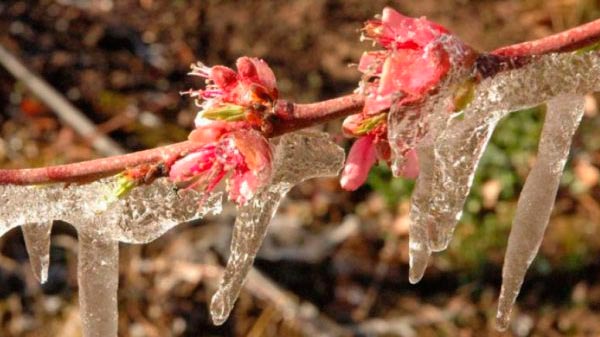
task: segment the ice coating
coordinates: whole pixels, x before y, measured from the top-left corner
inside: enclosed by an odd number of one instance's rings
[[[344,160],[344,150],[332,142],[327,134],[316,132],[304,131],[284,135],[279,139],[274,156],[274,171],[271,183],[262,189],[245,205],[238,208],[238,215],[234,225],[231,244],[231,250],[223,278],[211,301],[210,309],[213,322],[217,325],[221,324],[228,318],[258,251],[266,234],[268,226],[281,200],[293,186],[307,179],[318,177],[334,176],[338,174],[342,167]]]
[[[447,118],[445,113],[452,107],[448,90],[442,90],[426,96],[419,104],[408,103],[408,106],[404,106],[402,94],[392,105],[388,117],[388,139],[392,152],[392,171],[395,176],[400,176],[405,162],[404,157],[407,151],[414,149],[430,128],[431,118]],[[453,35],[442,35],[425,49],[430,50],[439,43],[447,53],[451,66],[440,88],[453,87],[469,74],[469,70],[464,66],[472,56],[472,51]],[[432,114],[433,111],[439,111],[439,114]]]
[[[104,337],[117,336],[118,324],[118,308],[117,297],[119,274],[119,264],[118,260],[119,252],[118,241],[104,239],[92,232],[80,231],[78,239],[78,275],[80,312],[83,329],[83,337]],[[100,222],[95,225],[102,225]]]
[[[200,207],[205,194],[189,190],[177,192],[175,186],[165,178],[159,179],[150,185],[136,187],[128,194],[120,199],[113,196],[118,183],[118,178],[112,177],[85,184],[54,184],[30,186],[4,185],[0,187],[0,235],[17,226],[54,220],[62,220],[72,224],[79,231],[85,230],[105,239],[130,243],[149,243],[171,228],[184,221],[200,217],[208,213],[220,213],[221,193],[207,195],[205,200]]]
[[[26,247],[28,253],[34,276],[42,284],[47,281],[49,262],[50,239],[50,235],[52,227],[52,221],[47,221],[45,222],[23,224],[22,229]]]
[[[430,233],[436,224],[429,221],[427,213],[422,211],[420,207],[428,203],[431,192],[427,191],[428,186],[433,185],[434,173],[434,157],[436,137],[436,133],[430,130],[442,130],[451,116],[449,111],[453,109],[452,100],[455,88],[467,79],[471,72],[467,66],[473,52],[455,37],[451,35],[443,35],[436,43],[440,43],[448,54],[451,65],[450,71],[440,85],[441,89],[428,95],[419,103],[407,105],[393,104],[388,115],[388,138],[392,152],[392,171],[395,176],[400,176],[403,171],[405,161],[404,157],[409,150],[416,148],[419,162],[419,177],[412,198],[411,219],[409,229],[409,262],[410,268],[409,279],[410,283],[416,283],[421,279],[426,268],[431,251],[435,250],[430,240]]]
[[[501,330],[505,330],[508,326],[512,307],[518,294],[526,272],[538,251],[553,208],[558,187],[569,152],[572,137],[580,122],[584,109],[584,97],[573,95],[563,95],[548,101],[546,115],[538,150],[538,156],[521,192],[507,247],[503,269],[503,282],[499,300],[497,318],[497,327]]]
[[[23,226],[25,240],[35,274],[42,282],[46,280],[49,260],[50,229],[52,220],[62,220],[70,223],[77,229],[79,236],[78,277],[80,292],[80,305],[84,337],[117,337],[118,242],[137,243],[146,243],[154,240],[179,223],[198,218],[208,213],[217,213],[221,211],[222,193],[205,194],[189,190],[178,192],[173,184],[166,178],[159,179],[151,184],[137,187],[121,198],[116,198],[114,193],[120,180],[115,176],[86,184],[55,184],[31,186],[1,185],[0,193],[0,236],[16,226]]]
[[[433,109],[426,112],[430,114],[427,134],[419,144],[417,149],[420,165],[420,173],[412,199],[411,212],[411,266],[410,278],[413,283],[421,278],[430,251],[440,251],[447,247],[462,212],[463,207],[471,186],[478,163],[498,121],[511,112],[536,106],[564,94],[582,95],[589,92],[598,91],[600,87],[600,58],[596,52],[574,52],[539,56],[521,68],[500,73],[494,77],[483,80],[477,87],[473,99],[465,109],[454,114],[442,109]],[[438,95],[445,95],[449,98],[453,95],[452,84],[448,82],[446,92],[443,88]],[[388,130],[393,133],[398,130]]]

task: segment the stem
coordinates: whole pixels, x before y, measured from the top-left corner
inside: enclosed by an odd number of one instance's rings
[[[23,185],[59,182],[84,182],[112,175],[133,167],[144,164],[155,165],[171,161],[199,148],[201,144],[186,141],[180,143],[124,155],[109,157],[78,163],[41,168],[0,170],[0,184],[14,184]],[[526,64],[535,56],[549,53],[570,51],[600,42],[600,19],[566,31],[540,39],[504,47],[479,56],[475,65],[482,77],[491,77],[502,71],[518,68]],[[360,95],[353,94],[311,104],[295,104],[281,99],[275,106],[273,118],[269,121],[271,128],[263,131],[266,137],[272,137],[315,125],[357,113],[362,109],[364,98]]]
[[[0,185],[5,184],[26,185],[63,182],[85,182],[113,175],[130,168],[145,164],[154,165],[170,162],[203,146],[203,144],[187,141],[170,145],[123,155],[108,157],[77,163],[39,168],[23,169],[0,169]],[[280,117],[271,122],[273,127],[272,131],[265,136],[272,137],[304,128],[309,126],[321,124],[327,121],[359,112],[363,104],[362,96],[353,94],[317,103],[307,104],[295,104],[283,101],[277,107]]]
[[[93,160],[70,164],[38,168],[24,169],[8,169],[0,170],[0,184],[7,184],[26,185],[59,182],[82,182],[89,181],[116,174],[126,169],[145,164],[158,164],[186,154],[202,146],[192,142],[186,141],[166,146],[123,155],[101,158]]]
[[[320,124],[353,114],[358,113],[362,108],[364,104],[364,99],[363,95],[357,94],[352,94],[316,103],[308,104],[295,104],[282,100],[278,101],[274,110],[278,119],[271,121],[272,131],[266,135],[269,137],[280,135],[304,128]]]
[[[545,37],[537,40],[529,41],[496,49],[490,53],[497,56],[514,57],[524,57],[547,54],[557,52],[566,52],[575,50],[596,43],[600,41],[600,19],[593,21],[557,34]]]

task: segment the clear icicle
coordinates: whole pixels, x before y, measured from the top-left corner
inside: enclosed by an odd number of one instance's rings
[[[209,213],[221,212],[221,192],[207,195],[193,191],[176,192],[175,185],[165,178],[159,179],[151,184],[137,187],[121,198],[113,197],[119,183],[117,178],[113,177],[86,184],[54,184],[31,186],[1,185],[0,191],[0,236],[16,226],[24,226],[24,234],[35,271],[39,270],[40,280],[45,278],[44,260],[48,259],[46,254],[49,238],[41,223],[49,223],[53,220],[61,220],[71,223],[79,232],[79,257],[78,276],[80,291],[80,305],[85,337],[117,337],[117,305],[116,296],[118,284],[118,242],[146,243],[154,240],[179,223],[198,218]]]
[[[450,79],[438,93],[439,97],[433,101],[442,103],[428,105],[426,111],[427,134],[417,147],[420,165],[420,173],[412,199],[411,212],[411,267],[410,278],[411,282],[418,281],[424,271],[429,251],[440,251],[447,247],[459,219],[472,183],[478,163],[497,123],[510,112],[532,107],[543,103],[562,94],[573,94],[582,95],[589,92],[600,90],[600,56],[596,53],[584,53],[574,52],[541,56],[522,68],[501,73],[494,77],[484,80],[478,85],[472,102],[460,113],[451,114],[444,107],[444,98],[449,99],[453,96],[452,83],[461,83],[461,74],[453,74]],[[390,137],[401,131],[389,128]],[[389,115],[391,127],[391,120],[396,117]]]
[[[503,282],[498,306],[497,321],[497,328],[504,331],[508,326],[512,307],[518,294],[526,272],[538,251],[551,214],[559,184],[568,155],[571,144],[571,139],[580,122],[584,108],[584,97],[572,95],[563,95],[549,101],[536,162],[528,176],[520,196],[506,252],[503,270]]]
[[[29,223],[22,226],[22,229],[25,241],[26,248],[29,256],[34,276],[42,284],[47,281],[49,264],[50,236],[52,225],[51,220],[46,222],[36,223]]]
[[[113,240],[104,240],[96,235],[84,231],[79,233],[78,272],[80,313],[82,322],[84,337],[117,337],[118,323],[118,305],[117,301],[119,261],[118,242]]]
[[[293,186],[307,179],[317,177],[334,176],[338,174],[342,167],[344,159],[344,151],[329,139],[328,134],[304,131],[285,135],[279,138],[274,157],[274,171],[271,183],[256,194],[246,205],[239,207],[238,214],[233,230],[230,255],[223,278],[211,301],[210,309],[213,322],[217,325],[222,324],[228,318],[266,233],[268,225],[282,199]]]

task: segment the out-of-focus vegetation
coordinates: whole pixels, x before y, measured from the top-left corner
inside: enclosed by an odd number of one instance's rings
[[[357,61],[368,44],[357,41],[360,25],[388,4],[411,16],[425,15],[442,24],[474,46],[483,50],[540,37],[600,17],[600,4],[589,0],[492,0],[348,1],[344,0],[235,2],[231,1],[107,0],[7,0],[0,2],[0,42],[65,95],[105,132],[131,151],[186,139],[196,110],[191,101],[177,92],[202,84],[186,75],[191,62],[232,65],[239,55],[265,57],[276,72],[283,97],[308,102],[350,93],[360,78],[355,68],[346,65]],[[412,286],[407,281],[408,208],[413,182],[392,178],[384,166],[374,169],[366,186],[352,194],[341,191],[334,178],[308,182],[294,189],[275,219],[256,266],[282,288],[311,304],[348,334],[368,336],[492,336],[495,306],[505,245],[519,192],[535,157],[544,112],[542,107],[512,114],[499,125],[481,164],[460,225],[447,252],[436,254],[421,284]],[[224,215],[193,224],[182,225],[148,246],[123,246],[121,258],[120,329],[121,336],[306,336],[306,324],[277,310],[273,301],[249,290],[243,293],[230,320],[222,327],[211,326],[206,308],[226,252],[233,212],[227,207]],[[595,96],[588,96],[584,121],[576,136],[546,238],[525,283],[509,334],[520,336],[588,336],[600,334],[600,262],[600,187],[600,120]],[[55,225],[49,283],[40,288],[30,272],[20,232],[16,230],[0,239],[0,336],[14,337],[79,336],[75,271],[77,238],[68,225]],[[0,166],[5,167],[29,167],[89,159],[96,156],[88,143],[64,124],[28,90],[0,68]],[[338,137],[339,122],[324,127]]]

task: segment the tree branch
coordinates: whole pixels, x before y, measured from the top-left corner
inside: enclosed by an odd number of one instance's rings
[[[130,168],[143,164],[156,165],[169,162],[199,148],[200,144],[187,141],[180,143],[134,153],[71,164],[40,168],[24,169],[0,170],[0,184],[17,184],[22,185],[61,182],[83,182],[109,176]],[[600,19],[561,33],[536,40],[504,47],[488,53],[480,55],[476,63],[477,69],[482,77],[494,76],[499,72],[520,67],[536,56],[550,53],[571,51],[600,42]],[[273,137],[357,113],[362,109],[364,98],[357,93],[321,102],[309,104],[296,104],[283,100],[278,101],[274,109],[274,115],[269,121],[271,127],[263,131],[266,137]]]
[[[108,157],[77,163],[39,168],[23,169],[8,169],[0,170],[0,184],[8,184],[25,185],[64,182],[85,182],[109,176],[140,165],[156,165],[170,162],[191,152],[201,147],[203,144],[187,141],[179,143],[123,155]],[[272,137],[301,129],[306,127],[323,123],[330,120],[359,112],[363,104],[362,96],[353,94],[321,102],[309,104],[295,104],[283,101],[277,107],[280,117],[270,122],[274,128],[268,137]]]

